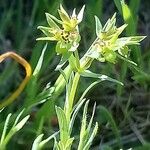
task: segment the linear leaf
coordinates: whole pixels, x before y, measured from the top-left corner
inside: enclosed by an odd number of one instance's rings
[[[96,16],[95,15],[96,28],[96,34],[99,38],[99,36],[102,30],[102,25],[98,17]]]
[[[100,79],[101,81],[105,81],[105,80],[113,82],[118,84],[122,85],[124,84],[119,81],[115,79],[114,79],[102,74],[97,74],[92,72],[88,70],[83,71],[85,72],[81,72],[81,76],[87,77]]]

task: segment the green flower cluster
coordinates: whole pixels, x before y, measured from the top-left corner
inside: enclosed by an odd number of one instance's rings
[[[122,25],[121,27],[117,27],[116,24],[116,13],[111,17],[113,18],[109,19],[108,20],[104,26],[103,28],[101,24],[99,19],[95,16],[96,26],[96,31],[97,39],[94,43],[91,49],[88,54],[88,57],[95,58],[101,62],[103,62],[107,61],[112,63],[116,63],[116,58],[118,54],[119,54],[124,57],[127,57],[129,53],[129,45],[139,45],[139,42],[143,40],[146,37],[144,36],[137,36],[125,37],[119,38],[119,36],[123,31],[126,28],[127,24]]]
[[[43,37],[36,39],[38,40],[42,40],[57,41],[56,50],[57,54],[66,54],[64,53],[71,51],[69,52],[74,52],[77,48],[79,44],[80,38],[81,40],[78,27],[78,24],[82,21],[84,9],[85,7],[84,5],[77,16],[76,14],[76,10],[74,8],[71,18],[68,14],[60,4],[60,9],[58,10],[59,14],[61,20],[58,19],[52,15],[48,13],[46,13],[46,18],[49,25],[49,27],[39,26],[38,29],[40,29],[46,36],[47,37]],[[60,24],[61,26],[61,27],[59,26]]]

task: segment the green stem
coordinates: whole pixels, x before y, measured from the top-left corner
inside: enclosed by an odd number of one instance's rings
[[[72,110],[73,105],[76,92],[78,84],[80,77],[80,75],[77,71],[76,73],[73,80],[72,86],[69,97],[68,102],[69,100],[68,105],[66,109],[66,114],[68,122],[70,121],[70,118]]]
[[[76,72],[73,80],[72,86],[68,100],[68,102],[66,102],[66,105],[64,109],[66,109],[66,115],[68,123],[70,122],[70,118],[73,106],[74,100],[74,99],[76,92],[78,84],[80,77],[80,73],[78,72]],[[87,57],[85,54],[80,60],[79,62],[79,59],[77,51],[75,54],[77,58],[76,58],[78,63],[80,63],[77,65],[81,67],[81,71],[87,68],[89,68],[93,60],[93,58]],[[87,53],[91,50],[92,46],[94,45],[97,40],[97,37],[95,40],[88,50]]]

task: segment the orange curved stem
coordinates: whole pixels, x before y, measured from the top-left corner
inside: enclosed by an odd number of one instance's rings
[[[26,75],[25,77],[17,89],[6,99],[1,102],[0,103],[0,109],[2,109],[2,108],[7,106],[13,102],[20,94],[23,90],[29,79],[32,73],[32,70],[30,64],[23,58],[17,54],[13,52],[9,52],[5,53],[1,55],[0,56],[0,63],[7,58],[10,57],[12,58],[24,67],[26,71]]]

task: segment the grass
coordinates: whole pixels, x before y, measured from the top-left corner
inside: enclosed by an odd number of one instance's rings
[[[57,9],[60,3],[63,3],[65,7],[71,10],[75,7],[80,8],[83,4],[79,1],[60,1],[60,0],[51,2],[47,0],[39,0],[32,2],[24,2],[21,0],[17,2],[14,0],[10,3],[3,1],[0,2],[0,12],[2,12],[0,16],[0,37],[1,53],[11,50],[15,51],[28,59],[33,69],[34,74],[25,90],[19,97],[17,101],[1,112],[1,118],[0,131],[2,131],[6,116],[12,111],[15,118],[24,107],[29,108],[23,113],[32,115],[32,118],[29,125],[22,129],[22,135],[18,134],[9,144],[9,148],[13,146],[29,149],[29,147],[25,144],[29,142],[31,146],[35,138],[43,132],[48,136],[57,128],[58,122],[53,126],[55,118],[55,112],[54,105],[62,106],[64,97],[64,94],[60,92],[56,97],[51,97],[52,88],[58,76],[58,72],[52,72],[58,63],[59,57],[54,60],[52,59],[55,55],[54,43],[48,45],[47,49],[43,52],[44,42],[40,42],[36,43],[35,39],[39,36],[40,32],[36,29],[38,25],[45,24],[45,12],[49,12],[57,16]],[[142,48],[138,47],[130,47],[135,50],[131,51],[131,57],[138,65],[138,67],[134,67],[125,62],[122,62],[114,67],[109,64],[101,64],[95,63],[92,67],[92,71],[100,69],[99,72],[116,77],[124,83],[124,87],[118,85],[117,87],[112,84],[108,83],[98,86],[88,93],[88,96],[92,102],[96,101],[98,106],[98,110],[95,120],[98,120],[101,127],[93,145],[93,149],[105,148],[107,146],[117,150],[118,145],[122,144],[125,148],[143,146],[148,145],[149,133],[147,132],[149,124],[149,93],[150,77],[147,65],[149,61],[149,46],[147,47],[142,46]],[[128,25],[125,35],[134,35],[141,34],[138,30],[140,25],[136,14],[140,13],[140,5],[144,5],[144,2],[131,0],[129,1],[128,6],[124,4],[122,9],[120,0],[109,1],[99,0],[95,2],[91,0],[86,1],[86,15],[81,26],[82,39],[83,43],[81,47],[80,55],[82,56],[89,45],[93,42],[95,30],[94,19],[93,15],[96,15],[102,19],[102,24],[111,15],[116,11],[118,16],[122,16],[123,20],[118,21],[127,23]],[[23,71],[14,63],[6,62],[0,66],[1,73],[0,78],[1,87],[0,94],[1,99],[4,97],[18,86],[18,81],[13,85],[12,79],[21,81],[23,78]],[[44,99],[48,100],[44,104],[40,104],[31,108],[30,106],[36,102],[39,102]],[[85,88],[89,83],[86,78],[82,82]],[[81,93],[86,89],[79,87],[78,93]],[[18,136],[22,140],[22,144],[18,143],[17,138]],[[81,119],[82,115],[80,112],[79,119]],[[47,83],[49,83],[46,90],[45,89]],[[12,84],[8,88],[8,83]],[[79,127],[77,123],[75,127]],[[98,87],[103,86],[103,89]],[[18,71],[19,68],[22,71]],[[92,107],[89,108],[91,111]]]

